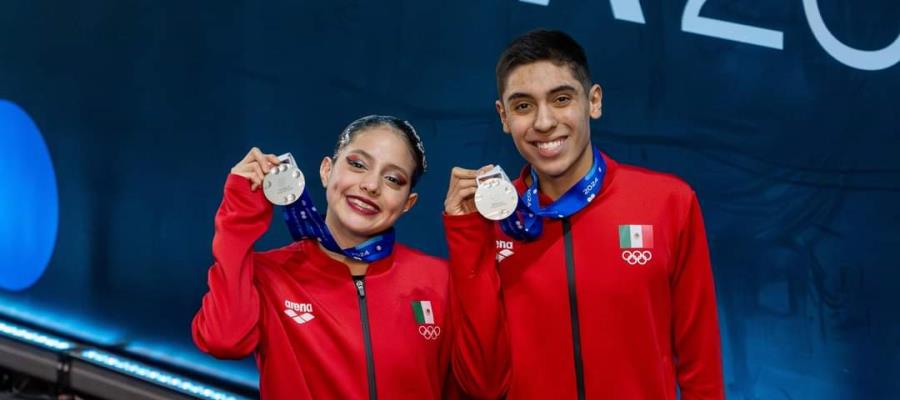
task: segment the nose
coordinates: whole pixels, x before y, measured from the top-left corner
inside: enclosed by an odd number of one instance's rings
[[[376,175],[378,174],[370,173],[366,174],[360,182],[360,189],[365,192],[373,196],[377,196],[380,191],[380,178]]]
[[[543,133],[548,133],[553,131],[558,124],[558,121],[551,107],[546,105],[540,105],[537,110],[533,126],[536,131]]]

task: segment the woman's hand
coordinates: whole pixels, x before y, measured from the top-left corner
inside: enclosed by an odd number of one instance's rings
[[[253,147],[242,160],[231,169],[231,173],[247,178],[251,181],[251,190],[254,191],[262,185],[265,174],[273,167],[280,163],[277,156],[273,154],[264,154],[259,148]]]

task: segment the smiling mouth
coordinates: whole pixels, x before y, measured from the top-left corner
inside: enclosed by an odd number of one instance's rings
[[[562,145],[567,139],[567,137],[562,137],[549,141],[535,141],[531,142],[538,150],[539,154],[543,156],[549,157],[557,155],[561,149]]]
[[[372,202],[363,198],[355,196],[347,196],[347,202],[350,207],[356,211],[364,215],[374,215],[380,212],[380,208]]]

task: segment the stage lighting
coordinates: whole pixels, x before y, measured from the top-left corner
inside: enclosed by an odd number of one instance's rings
[[[103,399],[158,400],[246,400],[246,398],[204,384],[115,354],[61,338],[5,321],[0,321],[0,369],[5,369],[43,380],[64,391],[71,391]]]
[[[130,398],[177,398],[173,393],[159,397],[163,393],[158,389],[162,388],[185,395],[189,398],[197,398],[211,400],[241,400],[245,398],[213,388],[193,380],[173,374],[115,355],[95,349],[86,349],[73,352],[70,382],[73,389],[100,396],[111,398],[126,396]]]

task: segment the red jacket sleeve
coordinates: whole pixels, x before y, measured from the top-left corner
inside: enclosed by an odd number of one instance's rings
[[[454,302],[453,311],[455,327],[455,343],[451,356],[453,370],[459,384],[468,393],[479,398],[498,398],[508,390],[511,360],[509,340],[498,272],[496,268],[494,224],[474,213],[469,215],[444,217],[445,230],[450,254],[449,259]]]
[[[215,234],[212,247],[214,262],[208,273],[209,292],[203,297],[201,308],[192,322],[192,335],[195,343],[201,350],[219,358],[242,358],[252,353],[256,348],[260,335],[258,325],[260,304],[259,295],[253,281],[253,244],[267,231],[272,215],[272,207],[265,199],[261,191],[251,192],[249,179],[233,174],[228,176],[225,186],[224,197],[215,218]]]
[[[715,291],[705,231],[699,204],[693,191],[690,197],[690,205],[678,242],[676,265],[672,278],[674,348],[676,363],[676,375],[680,390],[682,400],[701,400],[724,399],[724,388]]]

